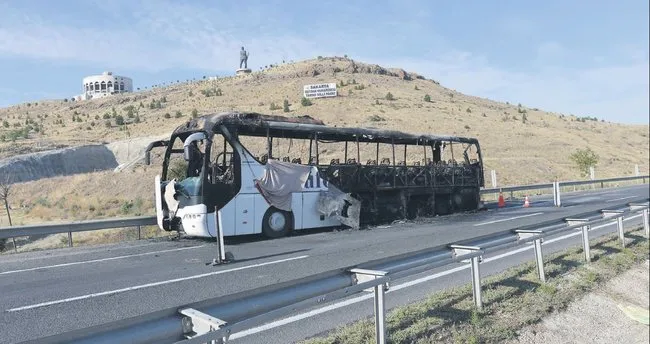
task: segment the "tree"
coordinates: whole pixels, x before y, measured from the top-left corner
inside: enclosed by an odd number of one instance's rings
[[[0,180],[0,199],[4,204],[6,210],[9,223],[9,226],[12,226],[12,223],[8,201],[11,193],[11,186],[9,175],[5,175],[3,179]],[[0,239],[0,251],[4,250],[6,239]],[[15,240],[14,242],[14,248],[15,246]]]
[[[589,148],[583,149],[578,149],[572,154],[569,157],[576,165],[580,172],[582,176],[588,176],[590,173],[590,167],[594,167],[598,163],[599,157],[597,154]]]

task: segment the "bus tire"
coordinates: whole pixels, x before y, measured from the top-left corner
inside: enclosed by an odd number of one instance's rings
[[[283,237],[290,233],[293,227],[293,218],[292,213],[276,208],[272,206],[268,208],[263,218],[262,223],[262,232],[266,237],[271,238],[278,238]]]

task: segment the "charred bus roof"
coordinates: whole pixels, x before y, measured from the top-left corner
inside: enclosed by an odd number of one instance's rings
[[[192,119],[174,130],[173,136],[183,136],[192,132],[203,131],[210,133],[218,132],[217,127],[222,125],[241,135],[256,136],[267,136],[302,139],[309,139],[313,137],[313,133],[317,133],[318,139],[327,140],[342,141],[376,142],[402,144],[423,144],[438,141],[447,141],[474,144],[478,144],[478,139],[455,136],[420,134],[414,134],[393,130],[385,130],[369,128],[334,127],[325,125],[323,121],[308,116],[290,117],[275,115],[268,115],[251,112],[226,112],[222,113],[205,115]]]

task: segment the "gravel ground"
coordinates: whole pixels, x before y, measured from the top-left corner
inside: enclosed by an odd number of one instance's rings
[[[647,316],[649,305],[649,275],[648,260],[646,262],[624,273],[607,283],[600,289],[586,295],[581,299],[571,304],[566,311],[555,313],[547,317],[538,324],[524,328],[520,331],[518,339],[509,343],[514,344],[543,343],[548,344],[563,343],[650,343],[649,327],[628,317],[620,307],[637,307],[643,310]]]

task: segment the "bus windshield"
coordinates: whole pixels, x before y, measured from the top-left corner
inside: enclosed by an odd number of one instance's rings
[[[203,171],[205,163],[204,162],[206,151],[206,140],[193,140],[184,142],[180,137],[176,137],[171,145],[169,157],[167,163],[168,167],[166,181],[176,180],[177,191],[187,197],[201,196]]]

